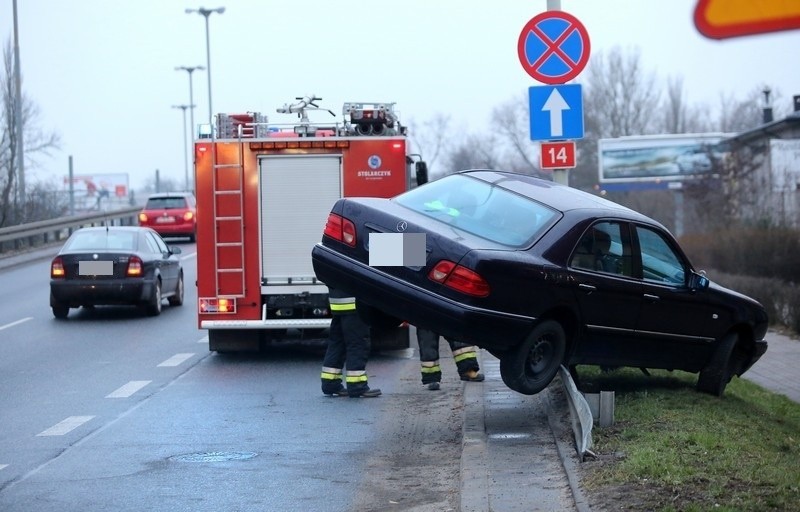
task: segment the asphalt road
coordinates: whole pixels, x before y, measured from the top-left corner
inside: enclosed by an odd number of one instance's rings
[[[0,271],[4,307],[0,312],[0,340],[4,355],[0,362],[0,508],[3,512],[84,510],[157,511],[281,510],[285,511],[406,510],[458,510],[463,398],[462,383],[446,381],[443,392],[431,394],[420,385],[418,360],[412,350],[375,355],[369,363],[370,384],[385,390],[379,399],[329,398],[320,393],[321,344],[286,343],[259,355],[221,355],[209,352],[204,333],[196,328],[193,244],[183,244],[187,296],[183,307],[165,307],[160,317],[146,317],[134,308],[97,308],[93,310],[72,310],[67,321],[55,321],[48,306],[49,260],[28,260]]]

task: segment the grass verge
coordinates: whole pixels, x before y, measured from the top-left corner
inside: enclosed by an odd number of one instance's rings
[[[593,449],[598,458],[582,464],[581,479],[594,511],[611,510],[684,511],[729,511],[800,510],[800,405],[743,379],[734,378],[721,399],[695,391],[696,375],[683,372],[651,371],[649,377],[635,369],[622,369],[604,373],[595,367],[579,366],[580,386],[584,392],[615,391],[615,423],[611,428],[593,428]]]

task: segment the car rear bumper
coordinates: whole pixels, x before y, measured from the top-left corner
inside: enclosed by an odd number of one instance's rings
[[[466,341],[488,349],[504,350],[515,346],[529,334],[535,322],[535,318],[511,314],[469,306],[401,281],[385,273],[335,252],[318,243],[312,250],[312,261],[317,277],[331,287],[339,288],[354,294],[358,300],[418,327],[424,327],[450,338]]]
[[[54,301],[72,307],[77,307],[83,305],[136,305],[148,301],[153,292],[153,283],[139,279],[129,280],[51,280],[51,307]]]
[[[187,237],[195,235],[195,226],[192,224],[176,224],[172,225],[168,224],[153,224],[148,226],[163,237]]]

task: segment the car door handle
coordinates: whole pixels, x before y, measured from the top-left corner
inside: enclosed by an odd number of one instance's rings
[[[649,294],[644,294],[644,298],[651,301],[660,301],[660,297],[655,295]]]
[[[577,286],[581,289],[588,292],[592,292],[596,290],[596,288],[595,286],[582,283]]]

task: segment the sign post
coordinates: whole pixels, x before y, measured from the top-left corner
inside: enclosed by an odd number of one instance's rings
[[[548,0],[548,10],[539,14],[528,21],[523,28],[518,39],[517,52],[523,68],[532,78],[549,86],[529,88],[531,140],[554,140],[583,138],[583,111],[581,85],[563,85],[578,76],[587,64],[590,52],[590,43],[588,33],[582,23],[572,15],[560,10],[560,0]],[[574,141],[557,148],[553,145],[547,146],[543,143],[540,151],[542,168],[554,168],[554,182],[568,184],[567,167],[575,167]]]

